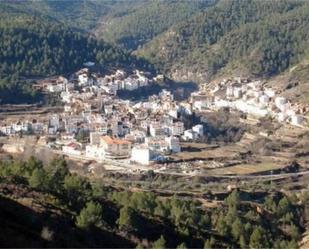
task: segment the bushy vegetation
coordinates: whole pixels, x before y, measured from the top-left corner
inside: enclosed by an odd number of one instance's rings
[[[200,202],[177,196],[170,198],[159,196],[150,192],[139,192],[121,191],[105,187],[97,183],[90,183],[88,179],[72,174],[68,170],[66,163],[63,159],[56,159],[46,166],[33,157],[26,161],[2,161],[0,165],[0,183],[11,183],[28,185],[37,191],[50,194],[58,199],[57,203],[73,215],[76,226],[89,235],[95,229],[117,231],[123,236],[136,244],[138,248],[167,248],[171,247],[184,248],[188,247],[221,248],[231,247],[238,248],[297,248],[297,242],[303,229],[303,211],[307,202],[304,197],[300,205],[297,196],[287,196],[281,193],[269,194],[259,202],[252,201],[247,193],[235,190],[216,208],[203,208]]]
[[[239,68],[245,72],[260,76],[266,76],[280,73],[304,57],[304,52],[308,50],[309,24],[308,14],[309,6],[306,1],[291,1],[287,0],[271,1],[240,0],[228,1],[222,0],[215,5],[196,15],[189,20],[173,26],[168,31],[157,37],[144,46],[138,53],[164,70],[168,71],[177,69],[199,73],[206,73],[209,77],[214,75],[224,68],[231,69]]]

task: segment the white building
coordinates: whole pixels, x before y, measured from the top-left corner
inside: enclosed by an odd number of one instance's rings
[[[179,138],[175,137],[171,137],[173,136],[169,137],[166,137],[165,140],[166,141],[170,151],[174,153],[177,153],[181,151],[181,148],[179,142]]]
[[[267,105],[268,104],[270,99],[268,95],[265,94],[265,95],[260,96],[259,98],[259,102],[263,105]]]
[[[148,86],[149,82],[148,78],[144,77],[146,76],[139,75],[138,81],[139,85],[139,87],[144,87]]]
[[[65,154],[74,155],[78,156],[81,155],[81,150],[82,146],[78,143],[72,142],[68,144],[63,146],[62,149],[62,150]]]
[[[47,86],[47,90],[50,92],[55,93],[61,92],[66,89],[64,89],[64,84],[51,84]]]
[[[196,100],[198,101],[194,101],[193,104],[193,109],[196,110],[201,111],[206,109],[210,107],[211,107],[211,102],[210,102],[207,100]]]
[[[88,85],[88,81],[89,79],[87,74],[85,73],[78,75],[78,79],[80,87],[81,86]]]
[[[110,93],[112,94],[116,94],[119,88],[119,87],[117,82],[113,82],[109,84]]]
[[[299,115],[295,115],[291,116],[291,124],[296,126],[300,126],[303,122],[303,117]]]
[[[234,90],[233,86],[227,86],[226,91],[227,98],[228,97],[232,97],[234,94]]]
[[[262,91],[258,90],[260,91],[254,91],[253,94],[256,99],[260,99],[258,98],[260,97],[263,95],[263,91]]]
[[[18,123],[14,123],[12,126],[12,128],[15,133],[18,132],[26,132],[26,133],[31,131],[32,125],[28,122],[16,122]]]
[[[282,97],[276,97],[275,100],[275,104],[277,108],[281,110],[283,108],[287,101],[286,102],[286,98]]]
[[[76,135],[72,134],[64,133],[65,134],[61,134],[61,140],[66,141],[73,141],[75,136]]]
[[[1,133],[5,135],[10,135],[14,134],[14,132],[11,125],[3,125],[5,126],[1,126],[0,129],[0,133]]]
[[[177,119],[178,117],[179,108],[177,107],[173,108],[170,108],[172,109],[168,112],[168,116],[169,115],[174,118]]]
[[[126,75],[125,71],[121,70],[118,69],[115,74],[116,76],[117,77],[124,78]]]
[[[168,101],[173,101],[174,97],[174,96],[171,91],[170,91],[163,89],[159,94],[160,98]]]
[[[60,127],[60,120],[59,115],[55,114],[54,115],[53,114],[49,120],[49,126],[53,127],[57,129]]]
[[[242,88],[240,87],[235,87],[233,91],[233,94],[235,98],[241,98],[242,96]]]
[[[102,133],[98,132],[90,132],[90,144],[92,145],[96,145],[100,144],[100,139],[102,135]]]
[[[181,113],[187,115],[192,115],[192,108],[190,104],[188,103],[181,103],[180,110]]]
[[[264,92],[268,97],[273,98],[275,95],[275,91],[274,91],[271,89],[265,89]]]
[[[47,125],[45,125],[42,123],[38,122],[34,122],[33,124],[32,122],[32,132],[35,134],[40,134],[44,132],[45,130],[46,132],[46,129]]]
[[[184,123],[179,121],[179,122],[172,123],[174,124],[171,127],[171,135],[176,136],[181,136],[184,132]]]
[[[200,137],[202,137],[204,134],[204,129],[203,125],[199,124],[194,126],[193,125],[192,130]]]
[[[167,152],[169,151],[169,147],[164,137],[162,136],[160,137],[147,137],[145,140],[145,141],[149,148],[150,149],[157,152]]]
[[[136,146],[132,148],[131,161],[134,162],[144,165],[149,165],[151,162],[152,157],[153,159],[153,152],[146,146]]]
[[[69,112],[67,113],[72,112],[73,112],[73,109],[71,104],[65,104],[64,107],[64,112]]]
[[[152,137],[161,136],[165,135],[165,130],[163,126],[159,123],[151,123],[150,125],[149,132],[150,130],[150,134]]]
[[[196,137],[198,137],[196,132],[195,132],[191,129],[187,130],[184,131],[184,136],[183,134],[182,138],[187,141],[188,140],[194,140],[198,138]]]
[[[70,103],[72,100],[73,96],[74,95],[69,92],[61,92],[60,96],[61,96],[63,102],[68,103]]]
[[[146,134],[144,131],[137,130],[133,130],[135,131],[129,132],[131,133],[126,136],[131,137],[132,141],[134,141],[134,143],[143,143],[145,142]]]
[[[289,116],[285,113],[280,112],[277,117],[278,122],[282,122],[286,121],[286,120],[288,117]]]
[[[137,81],[131,78],[128,78],[124,80],[124,89],[130,91],[136,90],[139,86]]]
[[[110,136],[102,136],[100,140],[100,146],[103,148],[104,152],[104,157],[108,159],[120,159],[129,158],[131,154],[131,142],[127,141],[128,140],[124,140],[108,137]]]
[[[86,157],[91,158],[98,160],[104,160],[105,156],[105,152],[103,148],[103,147],[100,146],[96,144],[91,144],[86,146]]]

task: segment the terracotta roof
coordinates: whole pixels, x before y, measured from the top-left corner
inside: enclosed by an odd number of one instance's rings
[[[70,143],[66,145],[69,147],[73,147],[71,148],[78,149],[79,147],[79,145],[73,142]]]
[[[102,138],[101,136],[101,141],[102,139],[105,143],[110,144],[130,144],[130,142],[126,140],[116,139],[118,138],[112,138],[109,136],[103,136]]]

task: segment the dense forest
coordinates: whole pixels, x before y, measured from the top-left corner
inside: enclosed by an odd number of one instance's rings
[[[134,50],[138,48],[138,46],[142,45],[157,35],[167,30],[171,26],[181,21],[187,20],[193,15],[215,3],[215,0],[176,1],[178,0],[163,1],[157,0],[152,0],[150,1],[139,1],[139,4],[135,3],[124,11],[122,7],[117,12],[115,11],[103,17],[101,23],[96,28],[97,35],[110,42],[118,45],[128,50]]]
[[[103,42],[98,41],[93,38],[84,36],[80,33],[71,30],[58,24],[48,23],[34,17],[24,17],[1,19],[0,29],[1,35],[1,42],[0,51],[1,59],[4,63],[1,66],[1,78],[12,77],[16,74],[29,77],[36,76],[45,76],[69,72],[77,69],[83,65],[86,61],[95,61],[103,65],[114,62],[121,63],[125,62],[130,64],[130,57],[122,52]]]
[[[237,0],[233,1],[221,0],[217,4],[194,16],[189,20],[173,26],[169,30],[155,38],[136,53],[157,65],[157,67],[168,72],[179,70],[201,73],[207,72],[207,76],[212,76],[225,69],[241,68],[251,74],[258,76],[266,76],[278,74],[303,58],[305,53],[308,49],[309,28],[309,4],[305,1],[295,1],[283,0],[273,1]]]
[[[217,207],[205,207],[198,200],[193,201],[177,195],[166,197],[147,192],[131,192],[127,190],[116,189],[101,182],[87,179],[69,172],[66,161],[60,158],[56,158],[47,165],[32,157],[27,161],[0,161],[0,202],[7,205],[1,205],[0,220],[7,225],[0,228],[2,238],[10,238],[0,242],[7,247],[30,246],[75,247],[176,248],[272,248],[280,249],[289,248],[298,248],[297,243],[303,230],[305,210],[308,202],[308,194],[304,193],[298,196],[292,195],[288,196],[279,192],[269,193],[256,199],[248,192],[235,190],[228,195],[223,202],[218,202]]]
[[[119,7],[121,1],[107,0],[101,1],[89,0],[85,1],[81,0],[70,1],[64,0],[56,0],[58,1],[50,0],[39,1],[33,0],[19,0],[15,1],[7,0],[2,0],[0,3],[0,13],[4,13],[14,15],[19,14],[35,16],[49,21],[55,21],[63,23],[75,29],[82,31],[91,31],[97,24],[98,19],[107,14],[115,8]]]

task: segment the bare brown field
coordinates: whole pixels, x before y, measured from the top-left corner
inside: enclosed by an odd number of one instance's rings
[[[171,156],[172,159],[178,161],[182,160],[186,161],[195,160],[203,160],[224,159],[228,158],[229,159],[236,159],[239,155],[240,153],[244,153],[248,150],[239,145],[226,145],[228,146],[224,146],[216,148],[210,147],[207,149],[201,149],[201,151],[184,151]]]
[[[265,161],[265,162],[253,164],[241,164],[233,166],[209,170],[208,173],[211,175],[220,175],[239,174],[239,175],[250,174],[259,173],[267,171],[280,169],[285,167],[286,165],[281,163],[269,161]]]

